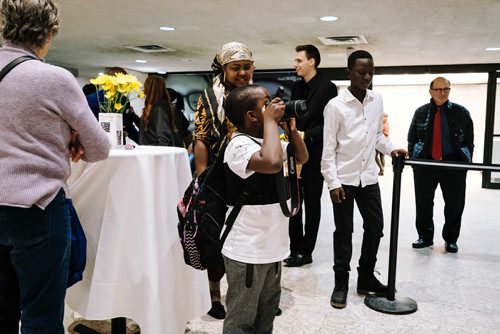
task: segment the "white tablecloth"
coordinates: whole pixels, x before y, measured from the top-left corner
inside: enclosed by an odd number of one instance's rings
[[[133,150],[112,150],[108,159],[97,163],[80,162],[74,165],[68,185],[88,240],[87,265],[83,281],[68,289],[66,301],[71,308],[88,320],[99,320],[120,317],[130,318],[137,322],[144,334],[184,333],[187,321],[197,318],[206,313],[211,306],[206,272],[197,271],[184,264],[181,245],[178,239],[176,205],[191,180],[191,174],[186,150],[180,148],[140,146]]]

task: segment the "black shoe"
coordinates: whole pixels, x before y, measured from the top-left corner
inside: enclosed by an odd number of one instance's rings
[[[447,243],[446,241],[445,246],[445,248],[447,252],[453,253],[457,253],[458,251],[458,247],[456,242]]]
[[[388,295],[388,287],[380,282],[374,275],[373,271],[366,271],[358,269],[358,274],[357,293],[361,295],[366,295],[370,294],[378,296],[385,297]]]
[[[330,303],[333,308],[340,309],[345,308],[347,303],[346,301],[347,299],[349,280],[349,272],[335,272],[335,286],[331,296],[331,300]]]
[[[332,293],[330,303],[333,308],[340,309],[345,308],[347,303],[346,301],[347,299],[348,290],[335,287]]]
[[[281,307],[280,309],[279,307],[276,313],[276,316],[280,316],[282,313]]]
[[[433,246],[433,241],[427,241],[421,238],[420,238],[413,243],[412,242],[412,247],[416,249],[419,249],[431,246]]]
[[[213,302],[212,303],[212,308],[206,313],[209,315],[216,319],[222,320],[220,319],[225,319],[226,313],[226,312],[223,305],[222,305],[220,301],[215,301]]]
[[[296,253],[295,252],[291,252],[291,254],[284,260],[282,261],[286,263],[287,263],[291,261],[296,255]]]
[[[298,253],[296,255],[286,263],[285,264],[286,267],[300,267],[304,265],[312,263],[312,259],[311,255],[307,255]]]

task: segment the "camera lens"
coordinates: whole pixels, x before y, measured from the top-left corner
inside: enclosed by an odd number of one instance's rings
[[[282,118],[282,120],[287,120],[291,118],[300,118],[306,115],[307,113],[307,106],[305,100],[293,100],[295,101],[290,101],[285,103],[285,109],[284,114]]]

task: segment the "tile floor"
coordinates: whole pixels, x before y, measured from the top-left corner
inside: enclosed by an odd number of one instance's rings
[[[500,221],[500,190],[481,189],[481,173],[474,171],[469,172],[467,182],[467,203],[464,213],[458,254],[445,253],[444,243],[440,235],[443,222],[443,203],[440,191],[436,192],[435,217],[436,231],[434,247],[421,250],[413,250],[410,245],[417,237],[414,224],[415,217],[412,172],[410,167],[405,167],[402,178],[396,285],[396,298],[409,297],[416,301],[418,309],[415,313],[404,315],[393,315],[377,312],[365,306],[363,297],[356,295],[356,267],[359,256],[362,233],[361,217],[356,213],[353,240],[353,257],[351,266],[354,270],[351,274],[347,308],[341,310],[333,309],[328,302],[333,288],[332,253],[333,216],[328,194],[324,189],[322,219],[317,245],[313,257],[313,263],[300,268],[284,268],[282,279],[282,297],[280,305],[284,313],[275,320],[274,334],[291,333],[500,333],[500,310],[494,305],[500,298]],[[388,170],[380,179],[386,225],[378,256],[379,280],[387,282],[389,260],[390,218],[392,198],[392,172]],[[206,315],[187,323],[186,333],[195,334],[221,333],[223,323]],[[224,279],[221,287],[224,295],[227,285]],[[67,326],[73,320],[67,315]]]
[[[405,167],[403,172],[401,198],[396,281],[396,298],[409,297],[416,301],[418,309],[415,313],[406,315],[391,315],[374,311],[364,304],[364,298],[356,294],[356,266],[359,257],[362,233],[361,218],[358,213],[355,218],[355,231],[353,237],[353,258],[350,266],[355,270],[351,274],[347,308],[341,310],[333,309],[329,303],[333,287],[332,250],[333,216],[328,194],[324,191],[322,217],[317,245],[313,257],[313,263],[300,268],[284,268],[282,279],[282,297],[280,305],[284,313],[275,320],[274,333],[493,333],[500,333],[500,309],[495,306],[500,297],[500,217],[500,190],[481,189],[481,172],[472,171],[468,173],[467,186],[467,202],[464,214],[460,238],[458,242],[459,250],[457,254],[446,253],[441,235],[443,221],[443,203],[440,190],[436,191],[435,217],[436,231],[434,247],[421,250],[411,249],[411,243],[418,238],[414,226],[413,174],[410,167]],[[389,261],[390,217],[392,201],[392,171],[388,171],[380,179],[386,225],[378,256],[378,266],[381,282],[387,282]],[[209,334],[221,332],[222,323],[206,315],[187,324],[186,334]]]

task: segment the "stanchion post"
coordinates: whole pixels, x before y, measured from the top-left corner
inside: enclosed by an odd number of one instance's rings
[[[390,241],[389,264],[388,289],[388,293],[387,297],[381,297],[373,295],[368,295],[365,299],[365,304],[370,308],[377,311],[390,314],[409,314],[415,312],[418,307],[415,301],[407,297],[403,297],[396,300],[395,295],[396,270],[397,258],[398,229],[399,225],[400,194],[401,190],[401,177],[404,166],[404,156],[400,156],[393,158],[393,169],[394,173],[393,186],[393,192],[391,218],[391,232]]]
[[[388,294],[387,299],[391,301],[395,301],[395,292],[397,257],[398,235],[400,206],[401,184],[402,173],[404,166],[404,156],[393,157],[393,170],[394,174],[393,183],[392,204],[391,219],[391,228],[390,239],[389,260],[388,285]]]
[[[125,334],[127,329],[126,324],[126,318],[122,317],[118,317],[120,318],[113,318],[111,321],[111,334]],[[82,324],[78,324],[78,325],[74,327],[73,331],[79,334],[102,334],[102,333]]]
[[[126,332],[126,318],[122,317],[118,317],[120,318],[113,318],[112,321],[112,334],[125,334]]]

